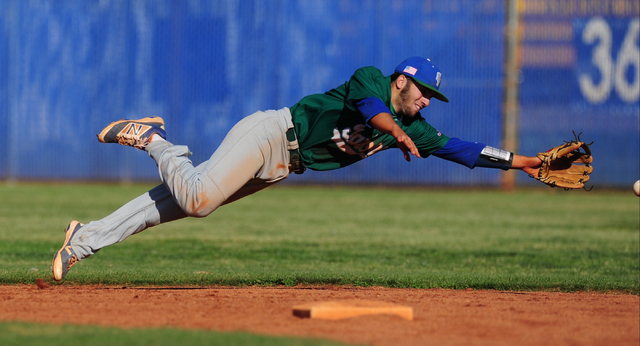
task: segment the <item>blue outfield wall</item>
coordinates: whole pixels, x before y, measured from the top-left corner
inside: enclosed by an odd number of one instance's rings
[[[595,163],[591,181],[596,186],[612,186],[630,188],[640,177],[640,101],[640,1],[626,1],[602,0],[596,1],[564,0],[551,7],[552,1],[524,1],[530,5],[522,8],[521,31],[520,136],[520,150],[525,153],[531,153],[542,148],[554,146],[558,139],[573,139],[572,131],[579,133],[585,142],[594,142],[592,149]],[[521,180],[521,183],[530,184],[535,182]]]
[[[5,0],[0,2],[0,179],[159,180],[155,165],[146,153],[116,145],[99,144],[95,136],[107,123],[119,119],[157,115],[165,118],[169,141],[190,146],[195,164],[207,159],[236,121],[256,111],[290,106],[306,95],[323,92],[346,82],[357,67],[374,65],[388,75],[402,59],[415,55],[430,57],[443,71],[442,89],[452,102],[446,104],[436,101],[422,113],[431,124],[447,135],[501,147],[506,8],[505,0],[348,1],[328,0],[232,1],[172,0],[38,1]],[[538,1],[522,1],[522,63],[520,93],[520,154],[532,155],[571,138],[571,130],[582,132],[585,140],[593,141],[597,165],[593,180],[597,185],[614,187],[631,185],[639,177],[639,102],[637,6],[630,0],[622,13],[598,8],[579,12],[581,0],[567,0],[574,11],[540,10]],[[310,172],[289,178],[288,182],[499,186],[500,171],[467,168],[434,158],[406,163],[399,151],[391,149],[347,168],[331,172]],[[520,173],[518,184],[529,185],[534,181]],[[555,34],[547,28],[558,28],[562,34]]]

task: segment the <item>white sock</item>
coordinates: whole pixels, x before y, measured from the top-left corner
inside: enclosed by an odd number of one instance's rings
[[[159,140],[166,140],[159,135],[160,134],[154,133],[151,137],[149,142],[151,143],[152,142]]]

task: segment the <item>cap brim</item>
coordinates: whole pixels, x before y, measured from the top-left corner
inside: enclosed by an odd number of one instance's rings
[[[435,94],[434,97],[440,101],[448,103],[449,101],[449,99],[443,94],[441,92],[430,85],[422,82],[414,77],[412,78],[419,83],[421,85],[427,88],[433,92]]]

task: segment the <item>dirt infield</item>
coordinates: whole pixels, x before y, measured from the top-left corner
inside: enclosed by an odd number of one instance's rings
[[[620,294],[529,292],[507,292],[486,290],[400,289],[339,287],[247,288],[213,287],[201,288],[133,288],[94,286],[65,286],[42,283],[38,285],[0,286],[0,320],[84,324],[129,327],[170,327],[224,331],[246,331],[259,334],[325,338],[354,344],[397,345],[638,345],[640,341],[640,296]],[[338,321],[320,320],[296,317],[291,313],[294,305],[317,301],[335,300],[358,299],[390,302],[413,307],[415,320],[409,321],[393,315],[362,316]]]

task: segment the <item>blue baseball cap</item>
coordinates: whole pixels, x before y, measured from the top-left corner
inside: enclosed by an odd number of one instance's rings
[[[448,98],[439,91],[439,87],[442,79],[442,74],[438,68],[428,59],[420,57],[411,57],[401,62],[394,71],[400,73],[412,78],[421,85],[429,89],[435,93],[434,97],[443,102],[449,102]]]

